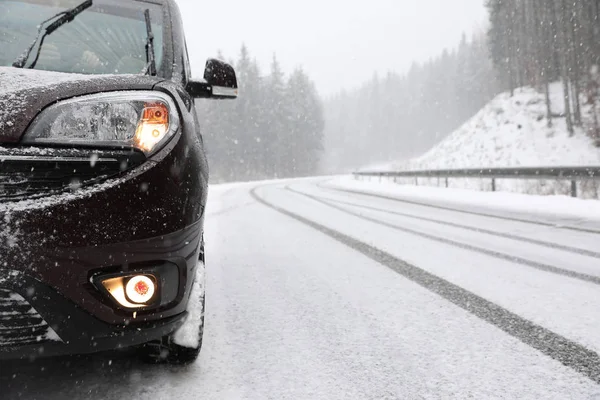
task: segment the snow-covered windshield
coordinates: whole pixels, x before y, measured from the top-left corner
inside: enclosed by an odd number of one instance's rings
[[[149,8],[155,41],[156,64],[160,68],[163,58],[163,18],[162,7],[153,3],[109,0],[95,0],[91,8],[85,10],[69,23],[63,25],[51,34],[45,37],[35,69],[62,72],[92,74],[141,74],[147,64],[146,48],[147,32],[144,11]],[[53,1],[27,0],[2,0],[0,4],[0,66],[11,66],[18,57],[22,55],[36,38],[39,25],[44,21],[60,13],[79,5],[82,0],[57,0]],[[38,40],[25,66],[27,68],[35,58],[41,41]],[[53,21],[44,24],[44,29]]]

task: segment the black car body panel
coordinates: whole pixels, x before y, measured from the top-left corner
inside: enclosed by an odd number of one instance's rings
[[[193,100],[185,88],[191,78],[180,13],[172,0],[152,1],[164,7],[165,27],[164,60],[158,76],[130,75],[101,75],[77,76],[52,72],[0,68],[0,358],[29,357],[70,353],[84,353],[139,344],[160,338],[174,331],[184,320],[198,262],[203,260],[203,231],[208,182],[208,167]],[[25,144],[21,142],[32,122],[42,111],[58,102],[92,94],[124,91],[152,91],[167,94],[176,106],[179,114],[179,127],[176,133],[162,148],[148,156],[133,148],[98,148],[93,143],[74,146]],[[135,272],[140,274],[160,270],[168,269],[169,281],[162,284],[174,288],[172,298],[168,303],[135,311],[121,308],[95,283],[98,276]],[[16,314],[2,313],[8,306],[20,310]]]

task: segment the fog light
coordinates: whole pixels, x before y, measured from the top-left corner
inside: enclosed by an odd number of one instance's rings
[[[109,278],[101,280],[101,284],[116,301],[123,307],[133,309],[147,307],[152,305],[157,302],[157,296],[155,296],[158,288],[156,278],[151,275],[137,275],[130,277],[119,277]]]
[[[132,277],[127,283],[126,288],[126,294],[129,299],[133,302],[139,304],[147,303],[151,300],[154,295],[155,291],[155,285],[153,281],[148,277],[143,275]]]
[[[181,279],[185,277],[177,264],[166,261],[156,261],[129,265],[126,271],[108,272],[100,270],[90,275],[90,283],[119,309],[125,309],[129,311],[146,311],[168,306],[180,301],[183,295],[185,280]]]

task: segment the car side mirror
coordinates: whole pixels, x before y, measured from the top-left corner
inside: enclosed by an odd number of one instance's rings
[[[190,80],[186,87],[186,91],[194,98],[227,99],[235,99],[238,95],[238,87],[236,74],[234,68],[228,64],[219,60],[213,59],[208,59],[206,65],[204,75],[204,81]]]

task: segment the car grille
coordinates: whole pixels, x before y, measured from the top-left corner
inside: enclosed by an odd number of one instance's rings
[[[92,152],[68,153],[55,152],[51,155],[29,155],[13,151],[10,155],[0,151],[0,202],[17,201],[27,199],[33,199],[78,188],[103,181],[117,176],[126,170],[143,162],[144,156],[128,151],[97,154]]]
[[[0,347],[10,347],[31,344],[35,344],[60,340],[56,334],[48,325],[32,306],[20,295],[5,289],[0,289]]]

